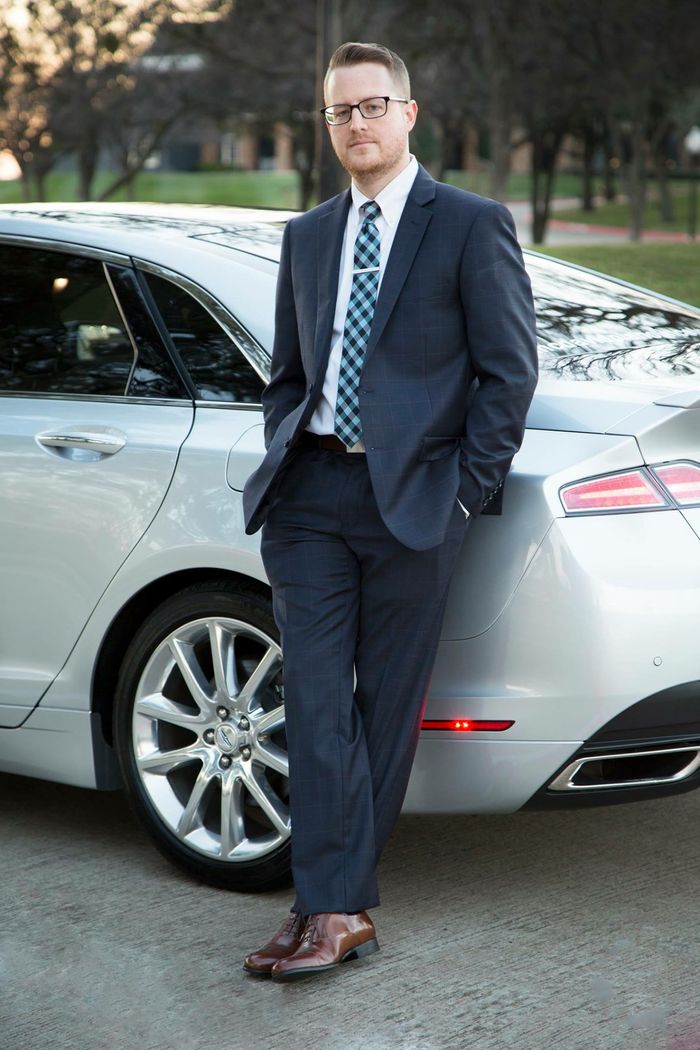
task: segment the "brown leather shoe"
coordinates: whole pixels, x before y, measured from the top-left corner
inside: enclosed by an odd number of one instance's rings
[[[324,972],[336,967],[342,963],[369,955],[379,950],[374,924],[365,911],[357,914],[333,913],[318,913],[309,915],[298,950],[277,962],[272,969],[272,980],[284,981]]]
[[[299,948],[305,927],[305,919],[300,913],[291,912],[276,934],[260,949],[248,955],[243,962],[243,967],[247,972],[257,976],[270,976],[274,964],[292,954]]]

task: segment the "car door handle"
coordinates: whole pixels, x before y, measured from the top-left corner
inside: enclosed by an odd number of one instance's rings
[[[80,449],[103,455],[112,455],[121,450],[126,444],[126,437],[118,432],[92,431],[76,431],[68,433],[43,433],[36,435],[38,442],[45,447],[59,450],[64,449]]]

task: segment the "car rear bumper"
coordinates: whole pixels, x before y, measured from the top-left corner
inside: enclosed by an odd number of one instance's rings
[[[552,793],[548,786],[574,757],[642,745],[647,751],[664,744],[691,747],[700,737],[700,654],[696,642],[700,611],[700,544],[697,536],[679,512],[656,512],[557,519],[527,569],[507,608],[489,629],[478,637],[441,643],[425,714],[426,719],[513,719],[513,726],[502,732],[454,733],[423,731],[404,809],[413,812],[509,812],[527,805],[573,805],[671,794],[694,786],[695,772],[677,782],[653,776],[655,784]],[[674,766],[669,759],[653,760],[657,765]]]
[[[459,737],[438,732],[423,736],[419,743],[403,808],[405,813],[447,813],[514,812],[541,786],[543,771],[559,767],[579,746],[578,742],[529,741],[498,741]]]

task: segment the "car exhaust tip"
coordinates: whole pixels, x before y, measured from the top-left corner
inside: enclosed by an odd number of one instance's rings
[[[584,755],[572,760],[547,786],[547,790],[561,792],[575,792],[676,783],[688,779],[700,766],[700,744]]]

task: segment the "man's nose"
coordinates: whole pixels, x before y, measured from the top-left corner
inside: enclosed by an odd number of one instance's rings
[[[360,129],[366,127],[366,118],[362,116],[359,108],[353,108],[351,115],[351,127],[354,129]]]

